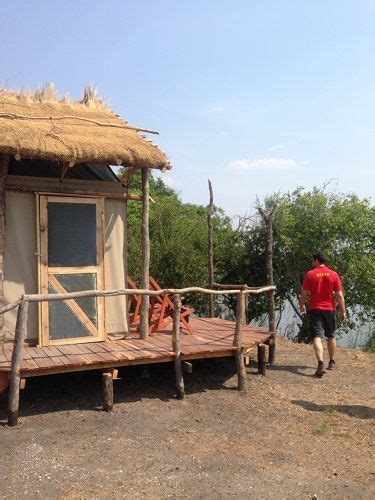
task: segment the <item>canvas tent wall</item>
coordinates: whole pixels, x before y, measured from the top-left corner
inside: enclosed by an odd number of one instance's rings
[[[45,192],[53,193],[62,189],[60,179],[9,175],[6,182],[5,241],[4,264],[4,303],[14,302],[24,293],[38,293],[38,257],[37,210],[36,193]],[[109,289],[125,288],[126,280],[126,201],[106,198],[104,202],[104,288]],[[127,333],[126,304],[125,297],[105,298],[105,331],[108,336]],[[84,180],[85,171],[89,177],[93,172],[91,168],[84,169],[80,166],[81,174],[79,179],[64,180],[64,197],[83,187],[81,182],[94,193],[119,194],[124,193],[124,188],[118,180],[113,181]],[[38,339],[38,310],[36,304],[32,304],[29,311],[27,337],[30,341],[36,343]],[[13,337],[16,319],[16,309],[5,314],[2,332],[8,339]],[[25,162],[26,173],[32,173],[29,165]],[[101,166],[108,178],[107,167]],[[15,172],[14,163],[9,170]],[[22,161],[18,167],[22,172]],[[72,170],[72,176],[78,174]],[[21,191],[26,188],[30,191]]]

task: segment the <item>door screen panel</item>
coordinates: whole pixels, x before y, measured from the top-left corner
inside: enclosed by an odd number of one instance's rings
[[[97,264],[96,229],[97,225],[96,214],[96,205],[84,203],[54,203],[48,202],[48,266],[88,266]]]
[[[89,330],[83,325],[82,321],[75,315],[73,310],[69,306],[69,302],[58,301],[48,302],[49,314],[49,340],[69,339],[71,338],[75,339],[89,336],[93,336]],[[49,293],[57,293],[55,289],[51,286],[49,286]]]
[[[39,223],[40,235],[40,292],[49,294],[102,289],[103,277],[103,217],[104,207],[102,199],[85,199],[40,195],[40,219]],[[41,326],[40,341],[41,345],[88,342],[103,339],[104,333],[103,299],[94,296],[63,301],[52,301],[41,304]]]
[[[55,277],[67,293],[85,290],[92,290],[97,289],[96,282],[96,274],[92,273],[87,273],[85,274],[68,274],[64,275],[60,274],[56,274]],[[75,299],[75,301],[93,324],[94,326],[98,326],[97,309],[97,297],[84,297],[86,298]]]

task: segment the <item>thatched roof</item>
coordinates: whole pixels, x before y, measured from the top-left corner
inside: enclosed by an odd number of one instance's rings
[[[48,160],[71,164],[89,162],[111,164],[121,164],[132,167],[170,168],[170,164],[164,153],[137,132],[146,130],[133,127],[116,115],[99,99],[91,89],[86,89],[84,99],[79,102],[71,102],[69,98],[57,100],[53,87],[48,86],[41,90],[31,93],[0,89],[0,153],[8,153],[18,158]]]

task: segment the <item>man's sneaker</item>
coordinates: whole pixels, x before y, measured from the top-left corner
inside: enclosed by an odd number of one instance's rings
[[[317,377],[322,377],[325,372],[324,369],[324,365],[322,361],[319,361],[318,364],[318,366],[314,375]]]
[[[336,367],[335,361],[332,358],[329,362],[327,369],[330,370],[334,370]]]

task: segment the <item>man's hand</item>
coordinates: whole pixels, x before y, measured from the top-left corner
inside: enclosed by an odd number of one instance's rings
[[[304,316],[306,312],[306,308],[305,304],[307,299],[308,292],[301,287],[299,302],[300,308],[300,312],[301,316]]]
[[[343,323],[345,322],[347,318],[346,311],[344,310],[340,310],[340,322]]]

